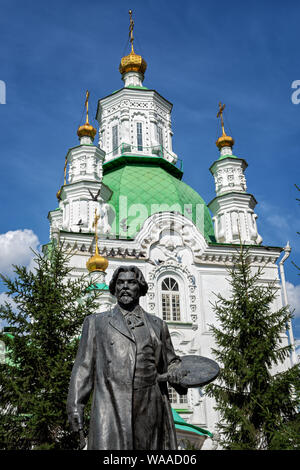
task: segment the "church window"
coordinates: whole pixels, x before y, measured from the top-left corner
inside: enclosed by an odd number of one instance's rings
[[[172,405],[179,405],[188,404],[188,402],[187,395],[179,395],[172,387],[168,386],[168,392],[170,401]]]
[[[157,126],[157,138],[159,145],[163,147],[163,131],[161,126]]]
[[[116,155],[118,152],[118,125],[114,125],[112,128],[112,145],[113,155]]]
[[[143,145],[142,128],[142,124],[141,122],[137,122],[137,149],[138,151],[142,151],[143,149]]]
[[[179,289],[178,284],[175,279],[170,277],[166,277],[162,282],[161,288],[162,290],[162,308],[163,320],[168,321],[180,321],[180,304]]]

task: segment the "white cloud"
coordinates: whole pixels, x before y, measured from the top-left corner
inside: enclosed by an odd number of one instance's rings
[[[12,264],[26,266],[31,269],[35,266],[33,261],[34,255],[30,248],[37,251],[40,244],[38,237],[32,230],[28,229],[21,230],[9,231],[3,234],[0,234],[0,251],[1,255],[0,260],[0,273],[11,276],[13,273],[13,269]]]
[[[286,218],[282,216],[277,214],[275,214],[268,216],[266,219],[271,225],[281,230],[287,230],[291,227],[290,226]]]
[[[292,311],[294,310],[293,314],[294,314],[295,317],[300,317],[300,285],[296,285],[296,286],[289,282],[286,282],[286,286],[287,292],[288,301]]]

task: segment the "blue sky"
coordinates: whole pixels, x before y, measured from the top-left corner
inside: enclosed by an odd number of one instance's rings
[[[219,100],[226,103],[225,128],[235,140],[234,154],[246,159],[249,165],[246,171],[248,190],[257,199],[258,228],[265,245],[284,246],[289,239],[293,251],[286,264],[286,276],[297,314],[294,324],[294,335],[300,340],[300,278],[291,261],[300,264],[300,239],[296,232],[300,230],[298,195],[294,184],[299,183],[300,104],[292,104],[292,81],[300,79],[299,62],[299,24],[300,4],[296,1],[216,1],[133,0],[128,1],[74,0],[31,1],[0,0],[0,79],[6,83],[6,104],[0,105],[1,202],[0,240],[7,242],[5,235],[9,231],[19,234],[34,246],[49,242],[48,211],[57,207],[56,193],[63,181],[64,158],[68,148],[78,144],[76,129],[81,122],[85,90],[90,89],[91,117],[95,116],[98,99],[123,86],[118,69],[120,58],[129,51],[127,43],[129,18],[128,9],[133,9],[135,24],[135,48],[148,62],[144,85],[157,91],[173,103],[173,149],[184,162],[184,180],[198,191],[207,203],[214,197],[214,181],[208,169],[219,154],[215,142],[220,127],[216,117]],[[9,247],[19,237],[11,236]]]

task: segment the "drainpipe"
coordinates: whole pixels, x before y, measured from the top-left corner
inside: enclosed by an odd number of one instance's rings
[[[283,264],[290,255],[291,249],[291,248],[288,241],[287,244],[284,248],[284,255],[279,263],[282,287],[283,296],[283,300],[284,306],[288,306],[288,300],[286,286],[284,268]],[[289,334],[290,344],[292,346],[291,359],[292,366],[298,363],[297,354],[296,356],[294,339],[291,320],[289,320],[288,325],[287,324]]]

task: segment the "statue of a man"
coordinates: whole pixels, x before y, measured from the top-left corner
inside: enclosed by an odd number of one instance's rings
[[[74,431],[82,431],[84,406],[93,390],[93,394],[88,441],[88,449],[101,450],[148,450],[177,449],[175,429],[172,413],[168,398],[167,383],[159,380],[161,375],[167,376],[169,384],[180,394],[187,394],[187,389],[180,386],[180,381],[186,372],[177,370],[182,360],[175,354],[168,329],[167,324],[158,317],[145,312],[139,304],[139,298],[147,293],[148,286],[141,271],[133,266],[118,268],[114,273],[109,286],[110,292],[117,297],[118,305],[110,312],[98,313],[87,316],[84,322],[79,348],[72,372],[67,403],[67,408],[70,424]]]

